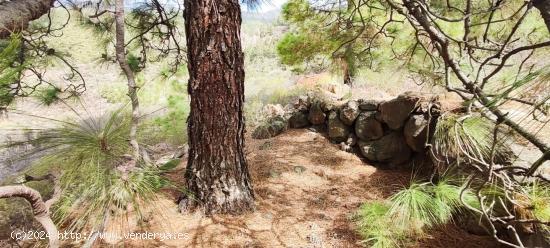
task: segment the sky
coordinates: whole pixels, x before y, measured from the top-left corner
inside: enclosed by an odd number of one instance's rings
[[[288,0],[267,0],[263,2],[259,10],[256,10],[261,13],[264,12],[269,12],[269,11],[281,8],[281,6]]]

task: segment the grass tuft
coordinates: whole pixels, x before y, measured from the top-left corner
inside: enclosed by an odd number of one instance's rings
[[[394,228],[388,214],[391,206],[385,202],[369,202],[361,205],[361,206],[356,216],[357,220],[358,230],[361,236],[364,237],[364,243],[371,247],[383,248],[392,247],[399,247],[400,242],[398,237],[403,236],[402,230]]]
[[[118,168],[129,162],[124,156],[132,151],[128,140],[130,125],[130,117],[126,114],[121,109],[98,117],[88,117],[77,120],[57,121],[61,126],[40,130],[36,135],[27,140],[13,143],[9,146],[34,145],[29,151],[21,157],[38,155],[42,156],[34,166],[38,168],[46,168],[60,172],[61,176],[59,182],[62,192],[62,197],[54,206],[53,216],[60,225],[72,231],[80,231],[87,228],[97,228],[102,225],[103,221],[114,214],[123,214],[133,209],[139,213],[139,203],[154,198],[157,190],[170,184],[161,175],[161,171],[139,161],[136,167],[128,173],[128,179],[124,178]]]
[[[410,231],[414,233],[422,233],[422,228],[426,226],[430,227],[443,222],[442,217],[447,209],[446,208],[442,201],[436,201],[435,197],[430,194],[430,190],[428,187],[428,183],[412,183],[409,187],[402,190],[391,197],[392,206],[391,207],[389,213],[396,225],[403,228],[410,227]]]
[[[364,238],[364,242],[370,247],[378,247],[382,248],[399,247],[403,246],[407,243],[424,234],[425,229],[443,225],[452,221],[453,215],[465,209],[460,199],[462,189],[449,179],[443,178],[438,183],[434,184],[427,182],[422,183],[416,182],[412,182],[410,186],[398,192],[392,196],[388,202],[372,202],[363,204],[358,211],[356,215],[358,230],[359,234]],[[473,201],[474,196],[469,191],[465,191],[465,200],[469,201]]]
[[[458,165],[462,161],[469,161],[473,159],[483,161],[490,162],[492,158],[495,163],[507,164],[513,154],[509,146],[500,139],[497,138],[494,154],[491,152],[492,150],[494,138],[494,125],[492,121],[480,116],[462,116],[450,114],[439,117],[436,127],[432,142],[433,146],[433,152],[436,156],[438,160],[446,160],[446,164],[450,164],[454,162]],[[492,153],[495,157],[491,158]]]
[[[36,94],[36,99],[42,104],[48,106],[52,105],[60,100],[59,93],[60,95],[61,91],[59,88],[53,86],[49,86],[39,91],[37,95]]]

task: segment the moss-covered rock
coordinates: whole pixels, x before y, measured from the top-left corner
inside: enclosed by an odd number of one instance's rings
[[[257,127],[252,134],[252,137],[256,139],[266,139],[274,137],[280,134],[284,131],[285,131],[287,127],[287,123],[285,119],[284,118],[280,116],[276,116],[269,119],[263,124]]]

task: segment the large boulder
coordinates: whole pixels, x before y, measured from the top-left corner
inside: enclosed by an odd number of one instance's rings
[[[308,119],[308,115],[307,112],[303,111],[295,111],[290,117],[288,121],[290,129],[291,128],[302,128],[306,127],[310,125],[310,123]]]
[[[269,119],[263,124],[259,126],[254,130],[252,134],[252,138],[257,139],[265,139],[274,137],[280,134],[284,131],[285,131],[287,127],[287,123],[285,119],[280,116],[276,116]]]
[[[349,126],[353,125],[353,124],[355,120],[359,114],[359,103],[353,100],[351,100],[342,106],[342,107],[340,111],[340,118],[343,123]]]
[[[407,92],[394,99],[381,103],[379,107],[380,108],[381,118],[388,126],[391,130],[398,130],[402,128],[405,122],[411,113],[420,105],[421,101],[426,101],[430,97],[425,94],[419,93]]]
[[[359,109],[365,111],[375,111],[378,109],[379,103],[378,101],[374,100],[360,99],[358,103],[359,103]]]
[[[326,119],[326,115],[321,107],[321,102],[319,101],[314,101],[311,106],[309,111],[308,118],[309,122],[314,125],[319,125],[324,124]]]
[[[405,142],[403,135],[398,132],[392,132],[385,136],[380,139],[372,141],[359,141],[358,144],[361,153],[368,159],[372,161],[388,163],[391,165],[399,165],[408,162],[410,158],[412,153],[410,149]]]
[[[415,152],[425,152],[425,144],[427,140],[428,120],[422,115],[412,115],[406,123],[403,131],[406,142]]]
[[[331,111],[329,115],[328,122],[328,132],[329,138],[333,141],[338,143],[343,142],[344,142],[348,139],[350,132],[350,128],[342,122],[338,116],[338,113],[335,111]]]
[[[383,136],[384,132],[382,124],[376,119],[376,112],[372,111],[367,112],[362,112],[357,119],[355,123],[355,132],[358,138],[366,141],[379,139]]]

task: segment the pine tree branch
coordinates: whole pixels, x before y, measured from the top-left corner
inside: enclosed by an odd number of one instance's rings
[[[0,39],[8,37],[11,33],[20,31],[26,29],[30,21],[37,19],[48,12],[53,5],[55,0],[12,0],[10,1],[4,1],[0,3]]]
[[[44,202],[39,192],[33,189],[26,186],[4,186],[0,188],[0,199],[5,198],[21,197],[30,203],[33,210],[34,217],[43,227],[47,233],[49,238],[49,243],[50,247],[55,248],[59,247],[58,230],[50,217],[49,212],[49,208],[51,204]]]

